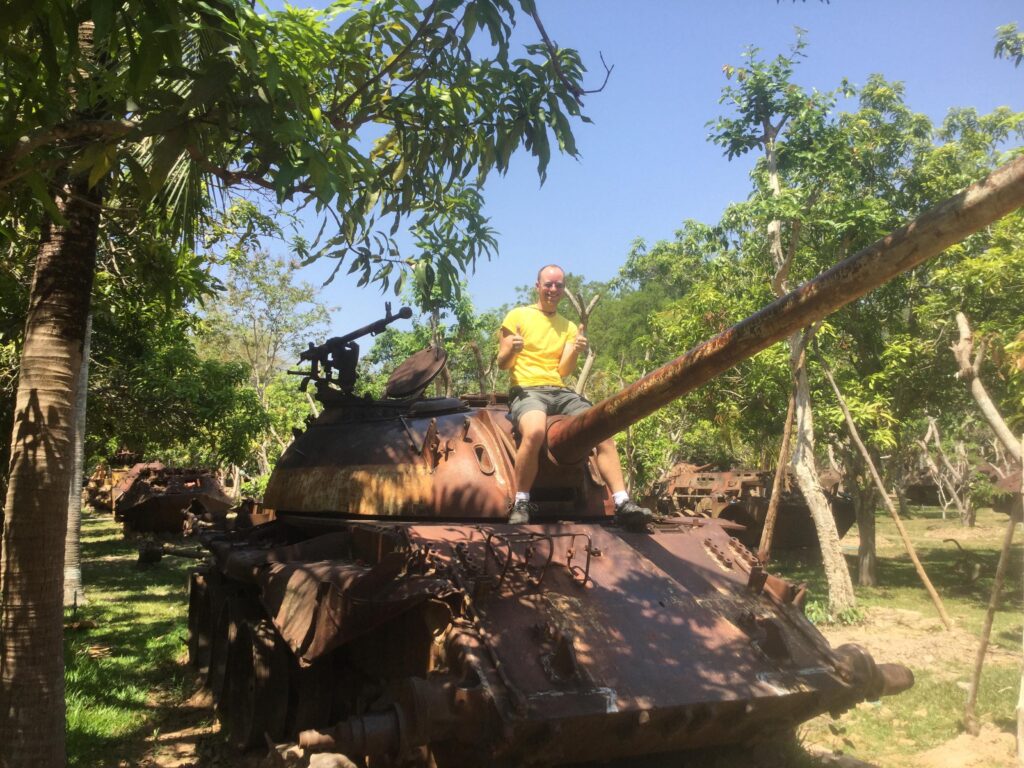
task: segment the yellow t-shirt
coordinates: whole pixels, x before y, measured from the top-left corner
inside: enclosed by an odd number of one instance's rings
[[[557,370],[565,345],[574,340],[578,330],[576,324],[557,314],[549,316],[534,305],[516,307],[505,316],[501,327],[512,333],[518,332],[523,336],[524,346],[515,359],[510,372],[513,385],[522,387],[533,386],[563,386],[563,381]]]

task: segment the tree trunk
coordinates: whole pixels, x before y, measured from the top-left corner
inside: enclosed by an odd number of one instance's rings
[[[840,542],[829,502],[820,485],[814,454],[814,428],[810,394],[805,365],[800,365],[796,371],[795,425],[796,437],[792,465],[798,484],[808,506],[817,531],[829,593],[829,612],[835,617],[857,606],[848,567],[843,556]],[[791,360],[799,362],[804,345],[801,332],[790,337]]]
[[[267,475],[271,470],[267,445],[268,441],[262,441],[257,446],[257,465],[260,475]]]
[[[1011,514],[1008,521],[994,579],[993,586],[982,629],[964,711],[964,722],[966,730],[976,737],[980,731],[980,725],[976,712],[976,707],[984,661],[990,640],[994,616],[998,606],[1007,567],[1009,563],[1012,542],[1017,522]]]
[[[580,328],[584,330],[584,336],[586,326],[589,325],[591,313],[601,297],[601,293],[595,294],[589,301],[584,302],[582,294],[578,296],[571,290],[567,288],[565,292],[566,296],[574,307],[578,315]],[[596,356],[594,349],[588,344],[585,360],[575,386],[574,390],[577,394],[584,395]]]
[[[73,469],[68,498],[68,518],[65,542],[64,592],[64,606],[76,606],[86,603],[81,572],[80,541],[82,502],[82,489],[89,365],[92,323],[91,312],[86,319],[86,323],[81,366],[76,386],[74,439],[73,446]]]
[[[941,472],[930,455],[928,447],[924,441],[919,441],[923,451],[923,456],[930,472],[937,485],[941,488],[945,488],[947,494],[958,508],[961,524],[967,527],[973,527],[974,516],[966,501],[961,499],[959,493],[952,480]]]
[[[863,485],[858,481],[853,497],[859,536],[858,555],[858,586],[877,586],[876,533],[876,522],[875,518],[876,492],[872,484]]]
[[[475,341],[469,341],[467,345],[471,350],[475,364],[475,370],[480,394],[485,394],[489,392],[490,388],[487,381],[487,370],[484,365],[483,357],[478,343]]]
[[[1017,718],[1017,758],[1020,765],[1024,766],[1024,668],[1022,666],[1018,699],[1016,710]],[[1021,476],[1020,498],[1022,511],[1024,509],[1024,471],[1022,471]],[[1024,447],[1024,436],[1022,434],[1020,444]],[[1022,632],[1022,645],[1024,645],[1024,632]]]
[[[759,543],[758,556],[761,561],[766,563],[770,558],[772,540],[778,511],[783,493],[784,480],[789,459],[789,453],[795,409],[795,385],[791,388],[782,436],[769,502],[764,521],[761,538]]]
[[[1019,461],[1024,460],[1024,450],[1002,417],[989,395],[980,378],[980,371],[985,348],[982,344],[975,355],[973,344],[973,335],[966,316],[958,311],[956,316],[960,337],[958,342],[951,347],[960,368],[956,376],[967,382],[975,400],[992,429],[1011,455]]]
[[[0,572],[0,765],[10,768],[65,765],[65,718],[62,634],[63,612],[63,559],[73,452],[75,386],[81,365],[86,324],[95,266],[96,240],[101,198],[98,188],[89,189],[84,178],[78,177],[66,185],[57,200],[67,226],[49,225],[39,249],[30,296],[16,398]]]
[[[904,486],[905,478],[901,478],[895,487],[895,493],[897,498],[898,510],[902,519],[910,519],[912,516],[910,512],[910,506],[906,494]],[[945,507],[943,507],[943,519],[945,519]]]
[[[812,327],[802,332],[798,331],[789,337],[790,351],[790,365],[794,382],[794,420],[796,443],[792,458],[792,466],[799,486],[809,509],[817,531],[829,593],[829,612],[835,616],[855,607],[856,601],[848,568],[842,554],[839,538],[830,505],[820,485],[814,454],[814,434],[812,406],[807,378],[804,350],[814,332]],[[775,272],[770,283],[775,295],[781,297],[789,291],[788,278],[798,243],[800,230],[799,221],[794,221],[788,251],[782,247],[782,222],[776,219],[768,223],[767,231],[769,248]],[[773,197],[780,197],[782,190],[779,176],[775,141],[779,127],[764,121],[764,144],[767,164],[769,186]]]
[[[857,427],[842,395],[827,365],[822,361],[823,371],[835,394],[849,432],[851,440],[859,452],[862,460],[886,506],[891,515],[909,556],[916,570],[931,598],[947,630],[952,628],[952,623],[937,592],[934,588],[919,559],[893,503],[887,493],[883,482],[866,447],[860,437]]]

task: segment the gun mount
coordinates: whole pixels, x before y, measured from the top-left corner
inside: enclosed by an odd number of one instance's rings
[[[357,379],[356,368],[358,360],[359,347],[355,340],[367,335],[374,336],[382,332],[392,323],[399,319],[410,319],[412,315],[411,308],[403,307],[393,316],[390,301],[385,306],[385,317],[340,337],[332,337],[319,346],[310,343],[307,349],[300,354],[300,364],[307,361],[311,367],[307,370],[290,370],[287,374],[303,376],[299,389],[305,392],[310,381],[315,381],[318,387],[334,385],[346,394],[350,394]]]

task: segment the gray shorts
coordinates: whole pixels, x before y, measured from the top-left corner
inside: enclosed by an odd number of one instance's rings
[[[550,415],[574,415],[592,407],[592,402],[568,388],[553,386],[540,386],[521,388],[515,387],[510,390],[509,417],[516,426],[523,413],[538,410]]]

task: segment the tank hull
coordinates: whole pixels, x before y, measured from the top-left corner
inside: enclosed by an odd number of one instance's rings
[[[818,713],[842,711],[863,700],[910,685],[909,672],[879,667],[858,650],[833,649],[802,613],[803,590],[766,573],[723,521],[694,519],[664,524],[646,533],[628,533],[602,521],[528,525],[340,521],[324,534],[324,517],[280,514],[276,523],[209,542],[216,559],[194,578],[220,587],[193,598],[193,648],[213,649],[206,659],[194,652],[225,712],[236,712],[224,725],[241,747],[252,743],[254,721],[277,738],[354,757],[392,755],[413,762],[428,753],[437,765],[554,765],[734,743],[782,732]],[[224,672],[257,654],[253,644],[259,626],[272,628],[270,646],[278,661],[266,687],[279,695],[247,701],[251,686],[224,681]]]

